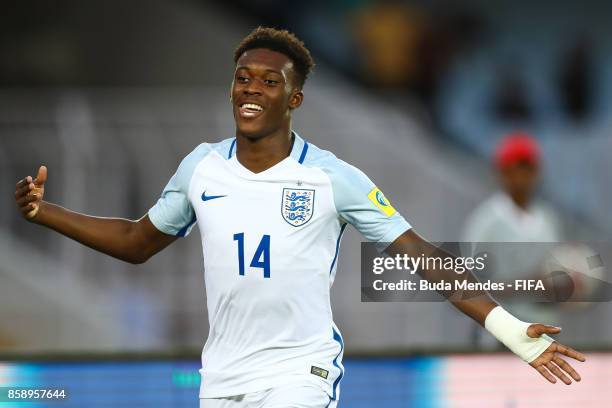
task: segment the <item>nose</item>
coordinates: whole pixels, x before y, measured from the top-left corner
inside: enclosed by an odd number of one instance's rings
[[[260,95],[262,94],[261,89],[257,83],[259,81],[251,81],[246,85],[244,89],[244,93],[248,95]]]

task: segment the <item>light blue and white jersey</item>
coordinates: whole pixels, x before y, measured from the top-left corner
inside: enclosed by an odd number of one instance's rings
[[[383,244],[393,241],[411,226],[393,208],[364,173],[296,136],[290,156],[263,172],[254,173],[241,165],[236,156],[236,142],[233,138],[214,144],[201,144],[184,159],[164,190],[160,199],[149,212],[150,221],[163,233],[180,236],[187,235],[197,220],[202,239],[210,332],[202,353],[202,378],[200,398],[211,398],[250,393],[306,378],[324,388],[333,400],[338,397],[338,386],[343,374],[342,359],[344,342],[332,318],[329,292],[335,276],[340,240],[347,224],[353,225],[369,240]]]

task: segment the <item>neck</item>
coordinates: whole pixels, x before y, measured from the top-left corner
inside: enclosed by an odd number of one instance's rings
[[[510,194],[510,197],[514,204],[519,208],[527,212],[530,202],[529,196],[527,195],[514,194],[514,195]]]
[[[236,133],[236,154],[237,158],[242,165],[254,173],[258,173],[266,170],[288,157],[291,151],[293,140],[289,125],[267,135],[257,138],[250,138],[242,134],[238,130]]]

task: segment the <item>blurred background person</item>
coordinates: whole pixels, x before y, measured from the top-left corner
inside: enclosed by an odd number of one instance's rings
[[[467,220],[463,237],[466,242],[559,242],[562,238],[562,231],[556,211],[548,204],[537,198],[537,187],[540,180],[541,154],[539,145],[533,137],[525,133],[513,133],[502,138],[495,150],[493,163],[500,189],[476,208]]]

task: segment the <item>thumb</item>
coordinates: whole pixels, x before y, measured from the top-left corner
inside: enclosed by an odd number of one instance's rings
[[[39,187],[43,186],[47,179],[47,170],[46,166],[42,165],[44,166],[40,166],[36,179],[33,181],[35,185]]]
[[[535,338],[539,337],[544,334],[557,334],[561,332],[561,327],[552,326],[541,324],[532,324],[527,331],[527,335],[530,337]]]

